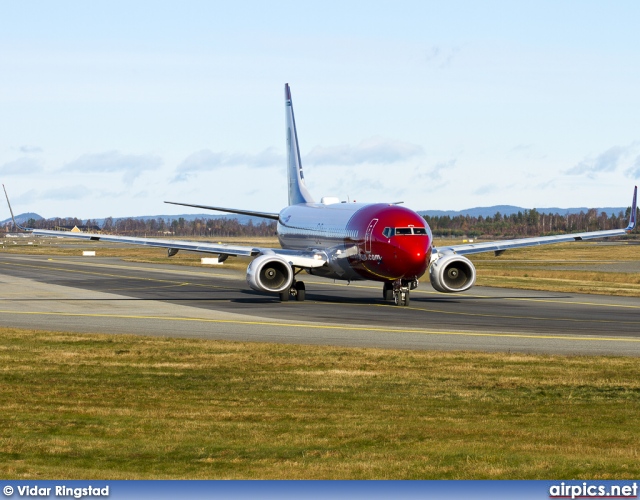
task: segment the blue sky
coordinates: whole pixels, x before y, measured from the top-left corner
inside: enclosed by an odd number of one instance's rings
[[[640,38],[637,27],[640,3],[632,1],[514,1],[272,2],[55,1],[6,0],[0,6],[0,181],[6,185],[17,212],[35,211],[44,216],[97,217],[187,212],[161,202],[171,200],[278,212],[286,203],[283,83],[291,85],[306,180],[312,194],[367,202],[404,200],[411,209],[454,209],[501,204],[529,207],[628,206],[633,186],[640,178]],[[0,220],[9,215],[2,207]]]

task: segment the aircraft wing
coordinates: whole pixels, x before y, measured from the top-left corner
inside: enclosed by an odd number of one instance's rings
[[[222,254],[236,256],[255,256],[261,253],[258,248],[201,242],[148,238],[134,237],[110,235],[94,233],[74,233],[66,231],[31,229],[30,232],[35,235],[78,239],[94,241],[104,241],[154,247],[181,250],[187,250],[208,253]]]
[[[260,255],[274,254],[283,257],[293,266],[307,269],[322,266],[327,263],[327,255],[321,252],[309,251],[297,251],[274,248],[256,247],[192,241],[133,237],[91,233],[79,233],[64,231],[27,228],[17,224],[4,184],[3,187],[14,225],[18,228],[36,235],[55,237],[79,239],[91,241],[102,241],[162,248],[167,248],[169,256],[175,255],[179,250],[193,251],[203,253],[216,254],[222,256],[245,256],[254,257]],[[235,210],[235,213],[243,213],[270,218],[278,218],[278,214],[272,214]],[[195,205],[186,205],[229,211],[234,211],[234,209],[225,209]]]
[[[591,239],[612,237],[625,235],[633,230],[636,226],[637,198],[637,185],[634,190],[631,213],[628,226],[623,229],[607,230],[539,237],[535,237],[487,242],[465,244],[434,248],[433,254],[443,254],[452,253],[461,255],[488,252],[492,251],[499,255],[509,249],[519,248],[566,242],[581,241]]]
[[[175,255],[178,250],[182,250],[213,254],[224,256],[245,256],[254,257],[259,255],[274,254],[284,257],[292,266],[304,268],[320,267],[326,263],[327,259],[324,253],[309,251],[296,251],[273,248],[232,245],[194,241],[133,237],[101,234],[95,233],[75,233],[64,231],[22,228],[36,235],[79,239],[91,241],[103,241],[152,247],[167,248],[170,255]]]

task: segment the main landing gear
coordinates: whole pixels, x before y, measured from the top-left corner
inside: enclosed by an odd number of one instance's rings
[[[385,282],[383,286],[383,297],[385,301],[394,301],[395,305],[402,306],[409,306],[410,302],[410,290],[417,288],[418,284],[417,280],[410,281],[406,280],[397,280],[393,282]]]
[[[290,297],[293,296],[296,301],[304,301],[306,297],[306,293],[305,284],[301,281],[294,281],[291,286],[290,290],[285,290],[279,293],[279,297],[281,302],[289,301]]]
[[[389,282],[385,282],[383,286],[383,299],[386,301],[392,301],[394,297],[393,285],[394,284]]]

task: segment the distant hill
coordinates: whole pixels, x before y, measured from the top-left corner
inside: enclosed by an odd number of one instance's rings
[[[24,213],[19,215],[15,216],[17,224],[22,224],[27,222],[29,219],[40,220],[44,218],[35,213]],[[4,225],[4,224],[12,222],[12,218],[8,218],[3,221],[0,221],[0,225]]]

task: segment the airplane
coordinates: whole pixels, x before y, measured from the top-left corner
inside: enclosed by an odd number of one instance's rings
[[[267,248],[175,240],[132,237],[91,233],[72,233],[63,231],[26,228],[16,224],[6,190],[5,194],[14,223],[19,228],[37,235],[123,243],[166,248],[169,258],[181,250],[217,254],[222,262],[230,256],[253,256],[246,272],[246,281],[252,290],[277,294],[280,301],[305,300],[306,288],[298,275],[303,271],[311,275],[348,282],[362,280],[382,282],[383,300],[402,306],[410,305],[410,291],[418,288],[419,280],[427,271],[433,288],[439,292],[456,293],[468,290],[476,283],[476,269],[466,255],[492,251],[497,256],[509,249],[624,235],[632,231],[636,224],[637,185],[634,190],[631,213],[627,228],[618,229],[437,247],[434,243],[432,232],[425,220],[417,213],[396,203],[348,203],[333,197],[325,197],[316,203],[306,187],[301,161],[290,87],[285,83],[285,99],[288,193],[288,205],[278,213],[270,213],[223,207],[165,201],[171,204],[277,220],[277,234],[281,248]]]

